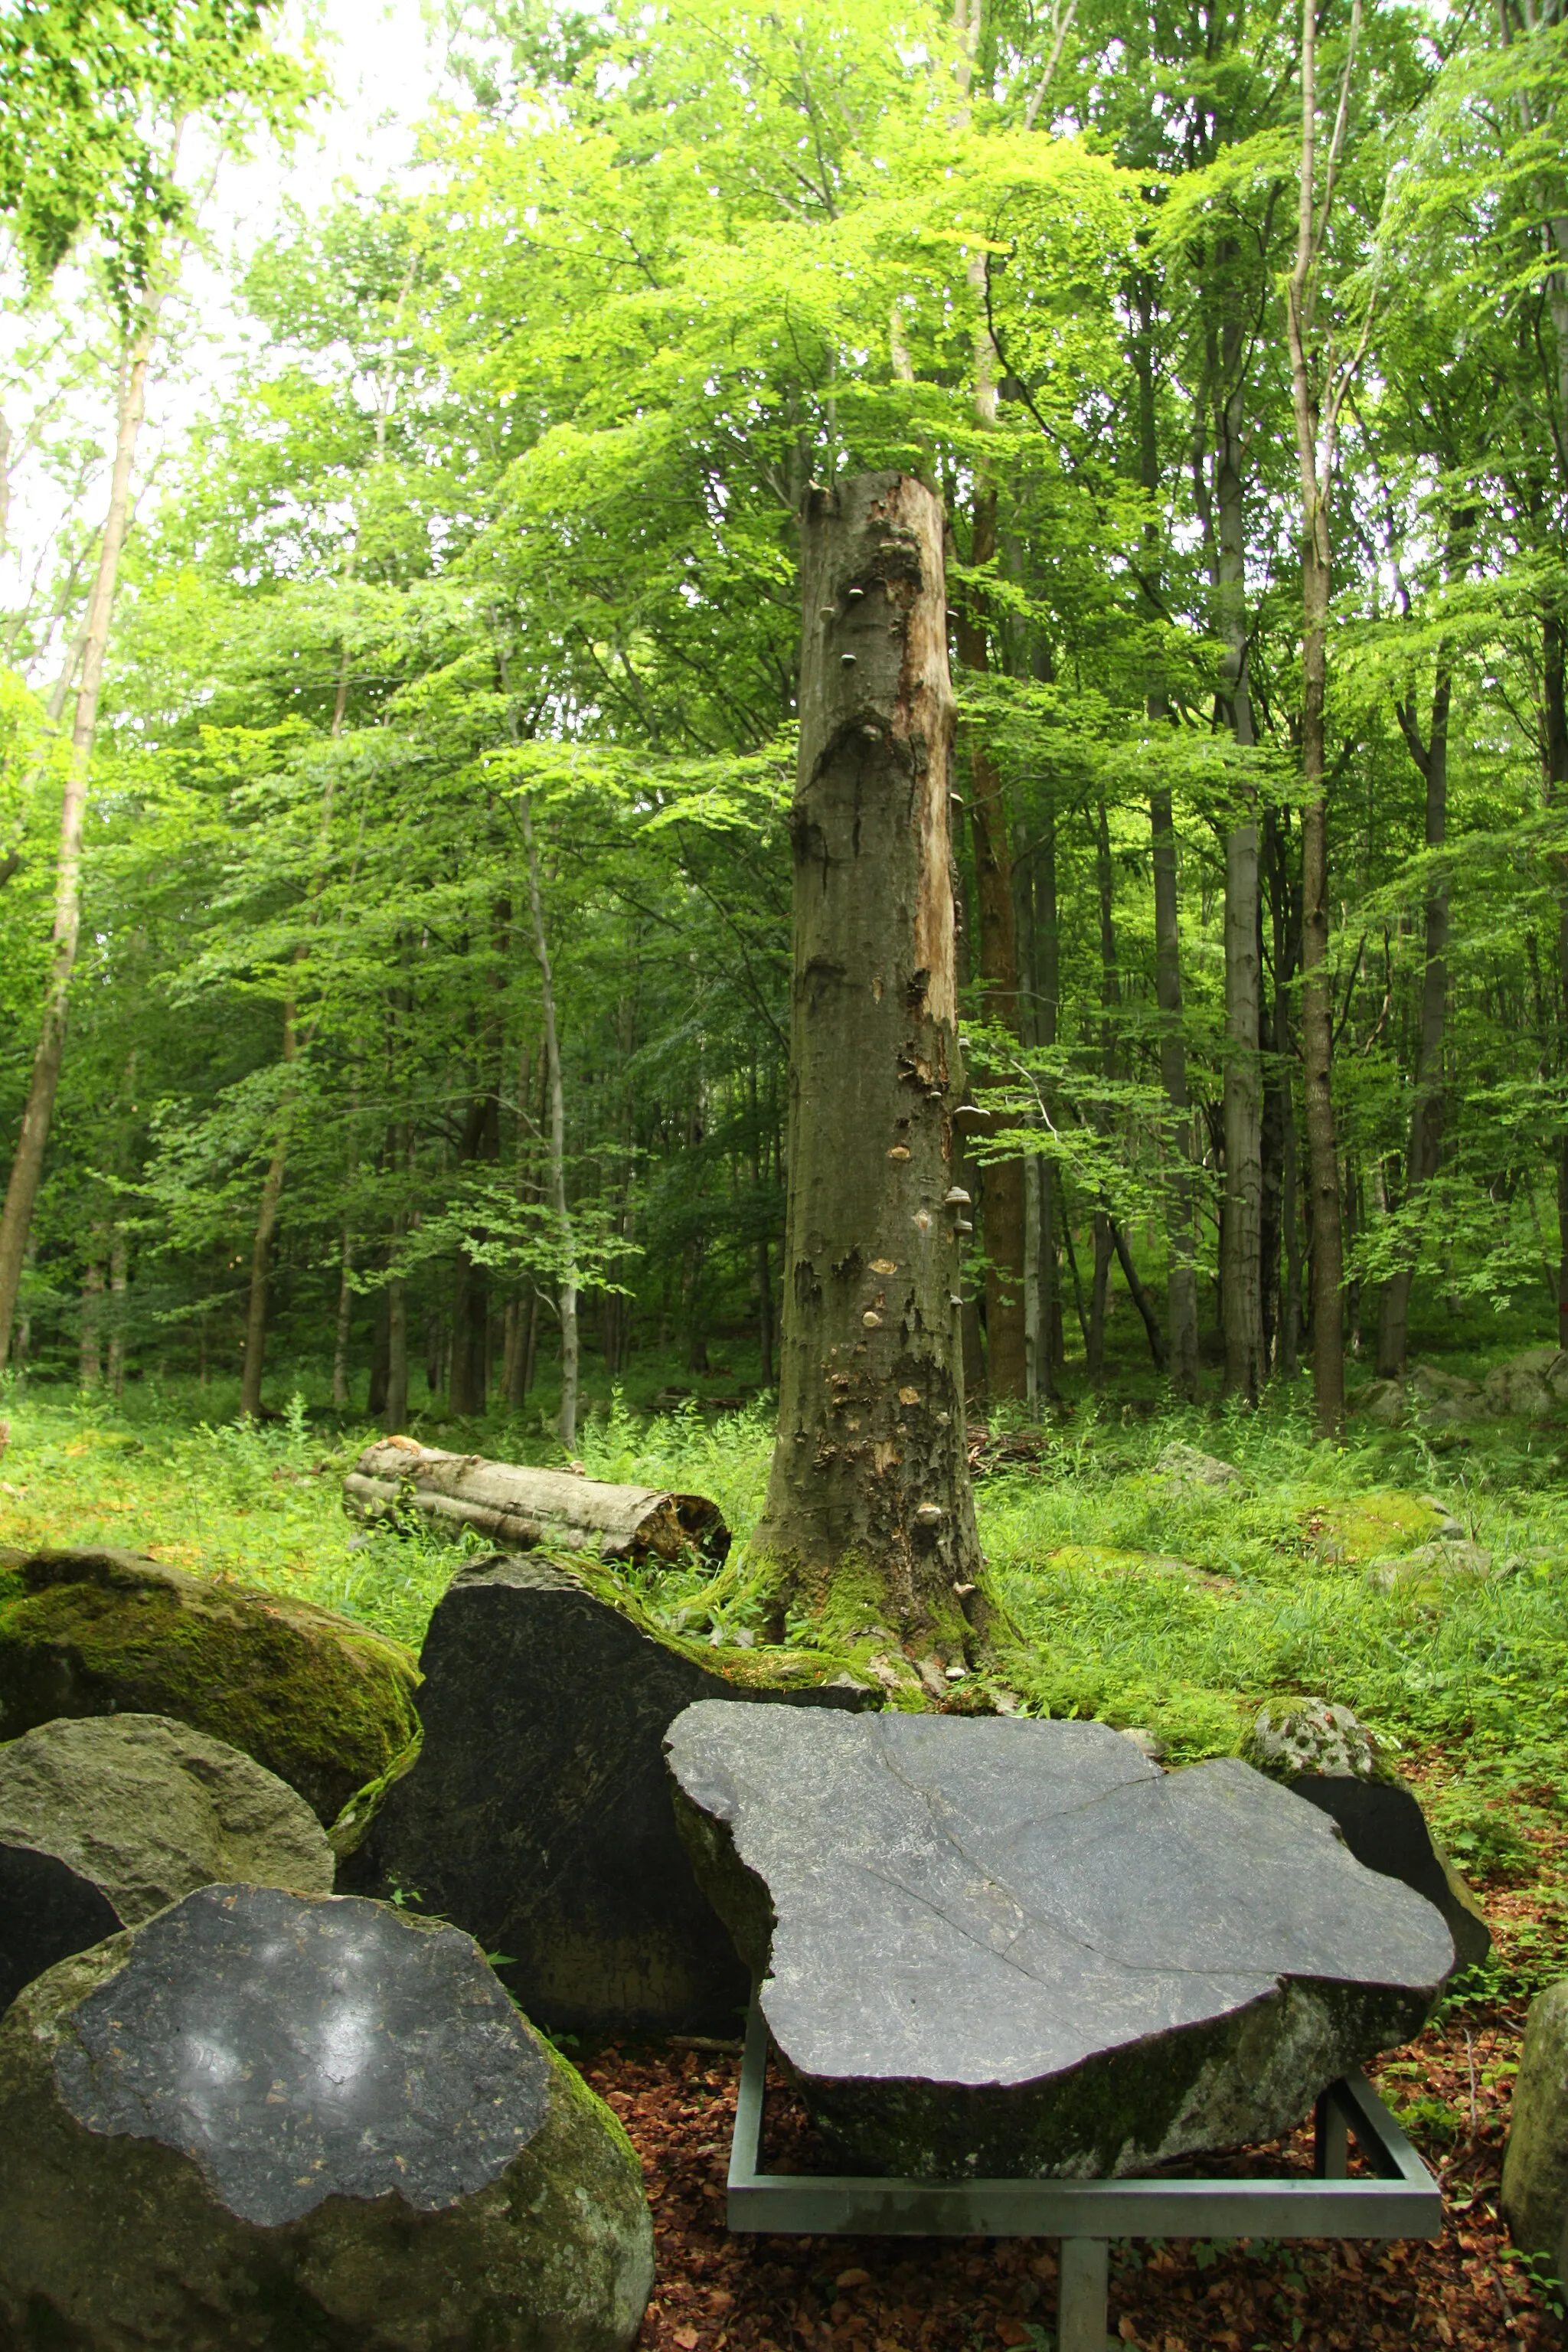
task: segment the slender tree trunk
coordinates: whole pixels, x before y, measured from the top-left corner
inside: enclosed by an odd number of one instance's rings
[[[1018,1024],[1018,970],[1010,836],[1002,779],[997,762],[982,740],[973,735],[970,741],[971,820],[974,851],[979,961],[985,1017],[1016,1032]],[[1025,1303],[1024,1162],[1018,1156],[986,1162],[982,1179],[986,1271],[986,1386],[988,1400],[1023,1399],[1028,1391]],[[965,599],[955,627],[956,648],[965,667],[982,674],[990,667],[985,616],[976,599]],[[996,493],[986,488],[975,498],[971,560],[977,565],[990,562],[996,549]]]
[[[271,1254],[286,1168],[288,1101],[286,1094],[263,1182],[253,1241],[241,1383],[240,1414],[253,1420],[260,1416],[262,1382],[266,1346]],[[295,1002],[291,992],[285,1005],[280,1059],[286,1072],[292,1066],[297,1052]]]
[[[402,1276],[393,1276],[386,1286],[386,1384],[382,1423],[389,1433],[401,1431],[407,1422],[409,1403],[409,1360],[405,1282]]]
[[[88,1263],[81,1279],[79,1295],[79,1389],[86,1393],[99,1389],[102,1379],[100,1311],[104,1286],[102,1260],[95,1258]]]
[[[287,1165],[292,1103],[292,1084],[289,1074],[298,1052],[298,975],[308,958],[308,943],[302,939],[296,947],[283,1013],[280,1062],[285,1072],[272,1149],[264,1178],[253,1242],[241,1385],[240,1415],[252,1419],[259,1417],[268,1313],[271,1257]],[[342,734],[350,678],[350,648],[343,641],[330,740],[335,741]],[[310,894],[314,900],[321,886],[330,836],[332,793],[329,780],[321,808],[320,864]]]
[[[107,1381],[110,1393],[117,1399],[123,1397],[126,1357],[125,1301],[128,1286],[129,1249],[122,1231],[116,1225],[112,1232],[110,1256],[110,1288],[111,1315],[107,1350]]]
[[[351,1388],[348,1359],[353,1300],[352,1279],[353,1249],[353,1237],[345,1226],[342,1238],[340,1258],[340,1282],[335,1322],[331,1394],[334,1410],[346,1411],[350,1402]]]
[[[1287,304],[1293,406],[1302,494],[1302,863],[1303,866],[1302,1037],[1312,1237],[1312,1350],[1317,1422],[1321,1435],[1337,1436],[1343,1422],[1343,1236],[1331,1081],[1332,1011],[1328,966],[1329,929],[1325,735],[1328,622],[1331,573],[1329,498],[1333,478],[1333,409],[1330,410],[1328,446],[1319,449],[1322,420],[1310,355],[1315,276],[1321,237],[1326,230],[1360,20],[1360,0],[1354,0],[1345,74],[1321,221],[1316,184],[1316,0],[1303,0],[1301,51],[1302,121],[1298,243]]]
[[[1549,606],[1542,620],[1543,742],[1544,794],[1549,803],[1561,801],[1568,792],[1568,635],[1559,612]],[[1558,1318],[1559,1346],[1568,1349],[1568,1134],[1566,1130],[1558,1140],[1557,1192],[1559,1235]],[[1558,957],[1562,1029],[1560,1053],[1568,1063],[1568,859],[1558,865]]]
[[[116,437],[110,499],[83,636],[81,668],[60,818],[49,967],[42,1018],[21,1127],[0,1220],[0,1371],[5,1370],[29,1234],[40,1183],[64,1055],[69,992],[79,936],[82,841],[90,763],[121,560],[130,519],[136,446],[144,415],[147,375],[156,340],[161,298],[153,298],[121,352]]]
[[[1283,1265],[1276,1365],[1282,1379],[1293,1380],[1299,1371],[1302,1328],[1302,1265],[1298,1173],[1300,1156],[1293,1077],[1296,1059],[1289,1019],[1289,996],[1300,927],[1291,883],[1288,843],[1284,828],[1277,822],[1268,827],[1275,991],[1272,1022],[1272,1043],[1279,1075],[1280,1160],[1279,1217]]]
[[[941,508],[914,478],[884,472],[811,493],[803,527],[804,635],[798,785],[791,820],[795,880],[787,1213],[779,1428],[766,1503],[751,1557],[770,1566],[778,1616],[791,1604],[817,1609],[843,1584],[865,1612],[946,1661],[965,1648],[963,1599],[982,1572],[966,1460],[949,1087],[957,1076],[957,992],[948,800],[953,707],[948,676]]]
[[[1221,1301],[1227,1391],[1249,1403],[1257,1402],[1265,1374],[1261,1287],[1262,1114],[1258,952],[1258,834],[1255,790],[1244,778],[1225,844],[1225,918],[1224,1202],[1221,1222]],[[1257,741],[1248,677],[1248,627],[1246,599],[1247,331],[1234,303],[1223,320],[1219,350],[1221,388],[1215,413],[1215,614],[1222,645],[1220,696],[1236,743],[1246,751]]]
[[[1406,1156],[1405,1202],[1416,1202],[1438,1170],[1443,1124],[1443,1071],[1447,978],[1448,887],[1440,871],[1428,885],[1425,904],[1424,958],[1413,1106]],[[1412,711],[1401,713],[1401,723],[1425,783],[1425,842],[1428,852],[1441,851],[1446,842],[1448,719],[1451,702],[1451,654],[1446,644],[1438,651],[1428,736],[1423,744]],[[1377,1370],[1382,1378],[1403,1378],[1407,1356],[1409,1307],[1416,1251],[1384,1284],[1380,1303]]]
[[[529,796],[523,795],[519,804],[525,855],[535,950],[540,971],[549,1105],[549,1138],[547,1150],[547,1189],[563,1258],[558,1283],[557,1307],[561,1334],[562,1390],[558,1427],[563,1444],[570,1451],[575,1445],[579,1381],[578,1279],[574,1231],[566,1197],[564,1097],[552,965],[542,905],[539,861]]]
[[[1149,789],[1161,1077],[1168,1108],[1169,1147],[1172,1156],[1166,1222],[1168,1253],[1167,1301],[1169,1376],[1177,1395],[1194,1401],[1199,1391],[1199,1346],[1194,1190],[1191,1159],[1192,1116],[1185,1060],[1181,971],[1177,853],[1172,792],[1167,783],[1153,782]],[[1160,486],[1157,404],[1154,368],[1154,291],[1147,276],[1140,276],[1135,294],[1139,330],[1133,351],[1138,383],[1141,484],[1151,504],[1143,531],[1143,565],[1152,593],[1160,569],[1161,543],[1155,504]],[[1146,702],[1149,719],[1157,729],[1168,722],[1169,708],[1163,677],[1156,672],[1151,677]]]

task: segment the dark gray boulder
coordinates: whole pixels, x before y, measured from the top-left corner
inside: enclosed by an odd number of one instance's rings
[[[637,2159],[616,2120],[517,2011],[469,1937],[373,1903],[240,1885],[209,1887],[52,1970],[23,1991],[0,2027],[0,2342],[18,2352],[623,2352],[636,2336],[652,2282],[652,2232]]]
[[[1186,2153],[1265,2138],[1299,2122],[1327,2081],[1419,2029],[1453,1963],[1453,1941],[1437,1912],[1406,1886],[1362,1868],[1324,1817],[1233,1758],[1164,1774],[1100,1724],[898,1716],[849,1719],[700,1704],[677,1720],[667,1742],[682,1823],[701,1878],[763,1985],[768,2026],[819,2122],[856,2160],[906,2177],[1116,2175]]]
[[[1491,1950],[1491,1932],[1476,1896],[1433,1837],[1415,1792],[1403,1781],[1364,1779],[1352,1775],[1308,1775],[1298,1776],[1287,1784],[1292,1791],[1335,1820],[1352,1854],[1367,1868],[1399,1880],[1427,1899],[1440,1912],[1454,1939],[1457,1965],[1464,1969],[1483,1964]]]
[[[332,1890],[333,1857],[326,1835],[303,1797],[240,1751],[163,1716],[120,1715],[57,1719],[0,1747],[0,1884],[14,1899],[0,1902],[0,2011],[45,1968],[125,1927],[135,1927],[167,1905],[205,1884],[244,1879],[316,1895]]]
[[[767,1682],[780,1672],[775,1653],[743,1651],[727,1661],[738,1682],[650,1630],[581,1580],[531,1555],[486,1559],[457,1575],[434,1613],[421,1656],[424,1739],[417,1763],[387,1790],[359,1849],[340,1867],[340,1885],[411,1898],[475,1935],[526,2011],[552,2030],[735,2031],[750,1990],[747,1975],[697,1882],[676,1827],[661,1742],[671,1721],[697,1699],[782,1698],[854,1708],[876,1696],[849,1688]],[[821,1674],[821,1660],[785,1661],[784,1674]]]

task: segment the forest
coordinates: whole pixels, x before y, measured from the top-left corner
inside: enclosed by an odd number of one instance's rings
[[[917,472],[944,502],[961,725],[954,835],[973,1169],[966,1377],[993,1406],[1122,1377],[1250,1401],[1311,1364],[1321,1425],[1339,1426],[1343,1374],[1399,1376],[1411,1350],[1484,1344],[1493,1316],[1555,1338],[1568,1208],[1563,479],[1568,467],[1568,187],[1562,164],[1562,34],[1551,15],[1330,8],[1315,47],[1315,169],[1303,184],[1300,27],[1281,13],[1022,5],[686,7],[616,15],[518,7],[454,16],[416,186],[349,189],[262,246],[232,291],[251,330],[245,369],[145,475],[138,442],[190,319],[183,290],[226,149],[281,137],[323,99],[317,69],[249,35],[148,96],[147,194],[117,193],[48,278],[60,222],[14,172],[14,317],[3,463],[8,530],[0,819],[0,1145],[11,1174],[0,1237],[0,1344],[12,1366],[90,1387],[158,1372],[233,1381],[253,1414],[311,1366],[334,1401],[399,1424],[415,1402],[541,1409],[572,1444],[579,1380],[597,1397],[657,1360],[651,1389],[772,1385],[781,1280],[798,508],[808,484],[884,466]]]
[[[1549,2242],[1508,2206],[1502,2170],[1527,2011],[1562,1977],[1568,1874],[1568,14],[1531,0],[432,0],[405,161],[324,176],[298,168],[387,18],[346,0],[16,0],[0,22],[0,1787],[12,1748],[5,1664],[61,1558],[317,1614],[436,1680],[434,1620],[491,1555],[478,1533],[343,1508],[375,1451],[709,1498],[733,1552],[567,1568],[686,1668],[879,1683],[886,1711],[1112,1726],[1173,1768],[1256,1759],[1259,1709],[1345,1717],[1475,1889],[1491,1942],[1373,2077],[1443,2191],[1436,2242],[1116,2241],[1113,2339],[1150,2352],[1466,2352],[1562,2342],[1568,2139]],[[957,719],[938,847],[953,966],[950,1067],[898,1066],[942,1128],[945,1338],[919,1373],[849,1384],[795,1229],[811,1089],[810,1181],[858,1214],[897,1087],[872,1033],[800,1043],[813,713],[845,671],[865,572],[827,577],[812,530],[860,510],[872,477],[917,520]],[[1046,2241],[744,2239],[719,2222],[738,2041],[561,2036],[631,2136],[655,2209],[658,2280],[637,2340],[651,2351],[1062,2352]],[[894,1497],[873,1574],[843,1544],[858,1494]],[[841,1526],[826,1567],[788,1551],[815,1508]],[[870,1290],[847,1339],[894,1360]],[[1271,2143],[1270,2163],[1312,2165],[1310,2134]]]

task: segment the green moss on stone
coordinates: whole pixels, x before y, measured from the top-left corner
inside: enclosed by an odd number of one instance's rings
[[[418,1735],[416,1662],[399,1645],[325,1610],[221,1580],[204,1580],[129,1554],[107,1552],[38,1555],[21,1570],[22,1595],[0,1608],[0,1736],[14,1737],[52,1717],[129,1711],[170,1716],[241,1749],[298,1789],[328,1824],[357,1790],[387,1773]]]

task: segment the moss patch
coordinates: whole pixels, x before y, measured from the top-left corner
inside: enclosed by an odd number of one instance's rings
[[[313,1605],[249,1590],[226,1580],[201,1580],[129,1553],[39,1554],[22,1569],[20,1597],[0,1604],[0,1735],[12,1738],[56,1717],[131,1712],[167,1715],[238,1748],[297,1789],[329,1825],[357,1790],[384,1775],[418,1736],[416,1663],[400,1645]]]
[[[1384,1490],[1332,1502],[1302,1514],[1302,1532],[1318,1559],[1327,1564],[1356,1565],[1374,1559],[1396,1556],[1436,1539],[1447,1517],[1430,1498],[1408,1493]]]

